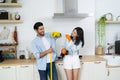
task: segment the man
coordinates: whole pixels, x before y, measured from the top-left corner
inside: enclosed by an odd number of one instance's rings
[[[40,76],[40,80],[48,80],[48,75],[49,77],[50,79],[50,54],[52,54],[52,80],[58,80],[57,72],[55,64],[55,61],[54,63],[56,56],[55,41],[55,39],[51,37],[49,33],[45,33],[43,23],[39,22],[37,22],[36,24],[35,22],[34,29],[37,34],[36,38],[32,41],[32,50],[34,55],[36,59],[36,63]]]

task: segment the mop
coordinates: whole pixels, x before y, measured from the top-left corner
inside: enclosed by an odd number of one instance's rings
[[[52,80],[52,52],[50,55],[50,80]]]
[[[51,35],[51,37],[56,38],[57,38],[61,37],[61,33],[59,32],[52,32]],[[50,80],[52,80],[52,52],[50,55]]]

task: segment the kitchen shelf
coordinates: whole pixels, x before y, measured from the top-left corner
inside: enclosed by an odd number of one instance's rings
[[[14,43],[12,44],[13,43],[10,44],[6,43],[2,44],[4,43],[1,44],[0,42],[0,46],[16,46],[18,45]]]
[[[15,53],[15,51],[5,50],[2,52],[5,54],[11,54]]]
[[[21,7],[23,5],[20,3],[0,3],[0,7]]]
[[[9,48],[9,50],[4,50],[3,52],[4,52],[5,54],[11,54],[12,53],[16,54],[14,55],[14,58],[17,58],[17,46],[18,44],[17,43],[0,43],[0,47],[6,47],[6,48]],[[22,7],[22,4],[21,3],[0,3],[0,7],[2,7],[2,8],[18,8],[18,7]],[[15,20],[13,19],[13,20],[10,20],[12,16],[10,16],[10,19],[0,19],[0,24],[18,24],[18,23],[22,23],[23,21],[21,19],[20,20]],[[9,47],[13,47],[13,49],[10,49]],[[13,50],[14,49],[14,50]]]
[[[6,47],[13,46],[14,47],[14,51],[13,49],[11,50],[4,50],[3,53],[5,54],[9,54],[14,53],[15,54],[14,58],[17,58],[17,45],[19,44],[15,43],[9,43],[11,44],[7,43],[0,43],[0,47]]]
[[[107,24],[120,24],[120,21],[106,21]]]
[[[20,20],[0,20],[0,23],[22,23],[24,21]]]

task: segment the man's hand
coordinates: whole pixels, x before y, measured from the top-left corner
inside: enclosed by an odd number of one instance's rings
[[[51,54],[53,50],[52,48],[49,48],[47,51],[48,54]]]
[[[51,48],[49,48],[49,49],[41,53],[40,54],[40,58],[43,57],[48,54],[52,54],[53,49]]]

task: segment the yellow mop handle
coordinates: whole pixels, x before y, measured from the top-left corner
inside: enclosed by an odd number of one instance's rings
[[[50,55],[50,80],[52,80],[52,52]]]

